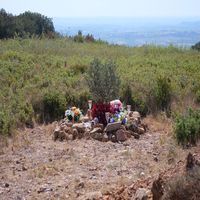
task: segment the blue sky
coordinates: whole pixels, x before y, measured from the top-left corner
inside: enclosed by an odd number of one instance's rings
[[[0,0],[0,7],[13,14],[18,14],[28,10],[41,13],[50,17],[113,17],[200,17],[200,0]]]

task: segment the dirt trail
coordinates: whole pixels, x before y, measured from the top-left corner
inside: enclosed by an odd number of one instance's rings
[[[185,157],[188,152],[176,147],[172,139],[163,132],[150,131],[141,136],[139,140],[132,138],[122,144],[109,142],[105,143],[93,140],[79,140],[63,142],[53,142],[51,132],[51,125],[47,126],[43,126],[25,130],[18,137],[14,143],[4,150],[4,152],[0,157],[0,199],[5,200],[58,199],[85,199],[93,197],[99,197],[107,192],[111,192],[123,185],[130,185],[140,180],[148,179],[153,180],[163,171],[168,169]]]

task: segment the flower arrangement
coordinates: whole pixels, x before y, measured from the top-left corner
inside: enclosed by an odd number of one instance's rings
[[[65,111],[65,115],[68,119],[69,121],[73,121],[74,119],[74,122],[78,122],[80,118],[80,117],[82,114],[79,108],[73,107],[71,107],[71,108]]]
[[[122,111],[120,112],[116,112],[115,114],[111,114],[108,120],[109,123],[112,123],[120,121],[123,123],[121,124],[126,124],[127,122],[127,113]]]

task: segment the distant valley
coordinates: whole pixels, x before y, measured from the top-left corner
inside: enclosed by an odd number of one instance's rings
[[[150,19],[140,18],[141,19],[121,18],[95,18],[91,19],[87,18],[83,19],[75,18],[54,18],[53,20],[56,31],[60,32],[64,35],[74,35],[80,30],[85,34],[93,34],[95,38],[99,38],[113,44],[117,44],[131,46],[141,46],[145,44],[150,44],[166,46],[170,45],[174,45],[184,47],[189,47],[194,44],[200,41],[200,18],[186,18],[182,19],[176,18]]]

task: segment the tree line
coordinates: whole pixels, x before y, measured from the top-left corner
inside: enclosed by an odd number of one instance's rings
[[[16,16],[6,12],[3,8],[0,11],[0,39],[14,38],[15,36],[20,37],[29,37],[34,35],[39,36],[43,34],[47,35],[48,36],[52,36],[55,32],[54,26],[52,20],[52,19],[38,13],[34,13],[29,11],[23,13]]]

